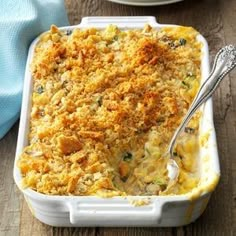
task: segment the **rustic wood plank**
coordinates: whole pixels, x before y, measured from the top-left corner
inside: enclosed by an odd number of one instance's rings
[[[226,158],[229,159],[230,169],[231,176],[230,177],[233,185],[228,187],[232,189],[232,193],[229,200],[231,203],[232,215],[232,231],[236,233],[236,189],[235,185],[236,181],[236,159],[234,158],[236,155],[236,150],[235,146],[236,140],[236,78],[236,70],[231,72],[229,77],[230,81],[230,94],[229,92],[230,102],[227,111],[225,114],[226,119],[225,122],[228,126],[227,131],[228,129],[229,145],[229,150],[227,154]],[[225,44],[232,44],[236,45],[236,26],[235,22],[236,16],[236,4],[234,0],[230,0],[226,2],[222,1],[220,5],[223,21],[223,25],[225,36]]]
[[[28,235],[35,236],[46,236],[52,235],[52,227],[46,225],[40,222],[35,218],[33,216],[28,207],[27,203],[23,199],[21,215],[20,227],[20,231],[19,235],[22,236],[30,236]]]
[[[133,228],[129,227],[121,228],[113,227],[115,228],[99,228],[98,235],[101,236],[111,236],[109,235],[116,236],[133,236],[142,235],[149,236],[153,235],[164,236],[169,236],[173,235],[173,229],[169,228],[158,228],[152,227],[154,228],[148,227],[137,227]]]
[[[18,124],[16,124],[7,135],[6,135],[4,139],[0,140],[0,210],[1,214],[0,229],[0,235],[18,235],[19,231],[19,226],[21,207],[21,202],[22,196],[17,188],[14,183],[13,178],[13,169],[15,150],[16,141],[18,129]]]
[[[66,235],[71,236],[93,236],[97,235],[97,233],[96,229],[92,228],[55,228],[54,226],[53,231],[53,235],[58,236],[68,236]]]

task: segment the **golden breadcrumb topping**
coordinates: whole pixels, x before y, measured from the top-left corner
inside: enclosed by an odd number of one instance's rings
[[[196,38],[198,34],[192,27],[170,27],[157,30],[148,26],[141,30],[121,30],[113,24],[102,31],[94,28],[82,29],[75,29],[71,32],[60,31],[57,27],[52,26],[50,31],[42,35],[35,49],[31,68],[33,80],[32,105],[30,119],[29,144],[25,148],[19,159],[18,165],[22,174],[23,185],[41,193],[57,195],[97,195],[105,197],[124,195],[145,195],[178,194],[186,193],[197,186],[199,180],[197,175],[198,133],[199,114],[194,117],[186,129],[176,148],[175,158],[180,167],[180,173],[178,181],[171,189],[165,190],[168,182],[166,165],[167,159],[163,157],[173,133],[180,123],[198,89],[201,77],[200,73],[201,45]]]

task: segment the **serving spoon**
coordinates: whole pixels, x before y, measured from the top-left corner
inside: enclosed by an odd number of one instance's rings
[[[166,188],[169,188],[177,182],[179,174],[179,167],[174,158],[174,150],[176,143],[176,141],[179,135],[183,130],[186,126],[198,108],[211,97],[214,92],[220,83],[223,79],[236,65],[236,47],[232,45],[229,45],[224,47],[216,54],[215,58],[211,72],[209,76],[200,87],[199,90],[192,103],[181,123],[173,135],[168,147],[167,151],[164,156],[168,157],[169,159],[167,163],[167,167],[169,182]]]

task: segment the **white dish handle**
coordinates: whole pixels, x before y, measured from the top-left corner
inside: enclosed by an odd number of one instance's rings
[[[127,225],[132,226],[139,225],[140,227],[140,222],[142,222],[142,225],[149,225],[152,223],[156,225],[160,224],[161,220],[161,216],[163,204],[159,202],[155,201],[143,206],[134,206],[126,200],[115,202],[107,202],[102,200],[100,201],[94,202],[87,200],[89,201],[70,201],[68,204],[70,219],[70,224],[78,226],[87,226],[85,225],[94,226],[112,226],[116,221],[115,225],[125,226]]]
[[[82,18],[81,23],[78,25],[81,27],[92,27],[103,28],[110,24],[114,24],[121,28],[141,28],[146,24],[148,24],[154,27],[154,26],[158,26],[158,23],[156,22],[156,18],[152,16],[142,16],[122,17],[115,17],[117,16],[112,17],[108,16],[110,17],[86,17]]]

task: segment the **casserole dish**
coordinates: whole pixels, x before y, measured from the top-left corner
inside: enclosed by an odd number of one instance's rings
[[[202,111],[203,115],[200,127],[200,137],[202,145],[200,151],[200,184],[189,193],[180,195],[156,196],[134,196],[106,198],[106,199],[93,196],[54,196],[41,194],[30,189],[22,189],[21,182],[21,174],[17,166],[17,161],[21,152],[28,142],[29,123],[31,103],[32,85],[32,77],[28,67],[32,61],[34,49],[39,39],[38,37],[32,44],[30,48],[26,69],[22,108],[19,134],[18,139],[14,171],[14,178],[16,183],[23,193],[31,211],[39,220],[47,224],[55,226],[177,226],[187,224],[195,220],[204,210],[210,197],[211,192],[214,190],[219,178],[219,165],[215,135],[212,116],[212,102],[208,101],[204,106]],[[154,17],[90,17],[82,19],[81,25],[60,28],[63,30],[72,30],[77,27],[81,28],[94,27],[101,29],[105,28],[108,24],[114,24],[123,29],[141,29],[146,24],[158,29],[169,25],[161,25],[156,22]],[[208,47],[205,39],[199,34],[198,39],[202,44],[201,72],[204,79],[209,73]],[[137,207],[133,206],[140,204],[143,206]]]

